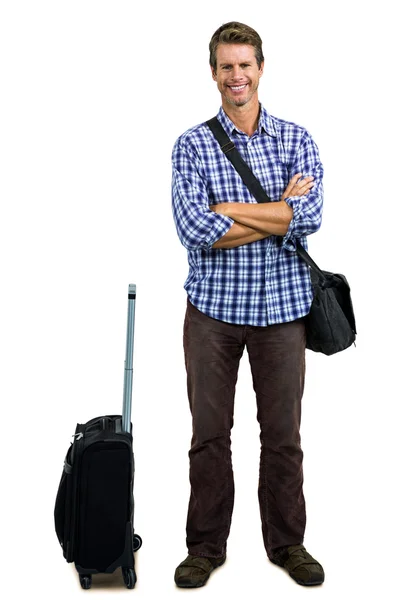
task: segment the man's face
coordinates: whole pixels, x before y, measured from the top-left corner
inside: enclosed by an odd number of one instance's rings
[[[260,78],[263,72],[263,62],[260,69],[259,69],[256,61],[254,47],[250,45],[240,44],[219,44],[216,51],[217,66],[216,71],[212,69],[212,75],[222,96],[223,101],[235,106],[244,106],[254,97],[258,103],[257,92]]]

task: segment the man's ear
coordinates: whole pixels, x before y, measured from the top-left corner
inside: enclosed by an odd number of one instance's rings
[[[212,72],[212,77],[214,81],[217,81],[217,77],[216,72],[212,66],[210,64],[211,74]]]
[[[263,61],[260,66],[259,71],[259,76],[261,77],[263,73],[264,67],[264,61]]]

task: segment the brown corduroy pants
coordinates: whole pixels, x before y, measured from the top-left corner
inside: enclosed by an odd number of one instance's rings
[[[261,327],[231,324],[208,317],[188,302],[184,326],[184,348],[189,402],[192,415],[193,433],[189,454],[191,491],[187,519],[187,545],[190,555],[220,557],[225,554],[234,503],[234,486],[231,456],[231,429],[233,425],[234,397],[239,363],[245,347],[248,352],[257,404],[257,418],[260,425],[261,454],[258,493],[264,543],[269,558],[275,548],[303,542],[306,519],[303,491],[302,451],[300,441],[301,400],[304,386],[305,364],[305,329],[303,319],[284,324]]]

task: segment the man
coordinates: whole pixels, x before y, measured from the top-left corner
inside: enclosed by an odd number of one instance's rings
[[[302,454],[299,430],[305,367],[305,329],[303,317],[309,312],[312,298],[309,270],[295,252],[297,238],[306,246],[306,237],[319,229],[322,215],[322,167],[316,146],[306,129],[270,116],[258,101],[258,87],[264,64],[261,39],[254,29],[233,21],[220,27],[213,35],[210,44],[210,67],[222,99],[218,120],[273,201],[259,205],[224,154],[206,123],[190,129],[177,140],[173,152],[173,212],[179,238],[188,251],[189,274],[185,284],[188,300],[184,329],[184,346],[189,401],[193,422],[193,437],[189,454],[191,491],[187,520],[187,544],[189,555],[176,569],[175,582],[180,587],[198,587],[204,585],[213,570],[224,563],[234,501],[234,488],[230,449],[235,387],[240,359],[245,347],[248,352],[256,396],[261,445],[259,489],[259,502],[264,542],[268,557],[274,563],[285,568],[296,582],[303,585],[320,585],[324,579],[323,567],[302,546],[306,520],[303,492]]]

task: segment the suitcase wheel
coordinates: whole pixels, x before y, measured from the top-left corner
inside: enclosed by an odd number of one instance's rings
[[[125,585],[128,589],[133,589],[137,580],[135,572],[132,568],[122,568],[122,572]]]
[[[142,545],[142,539],[138,534],[134,534],[133,539],[133,551],[136,552]]]
[[[86,590],[91,588],[92,582],[92,576],[90,575],[79,575],[80,583],[82,588]]]

